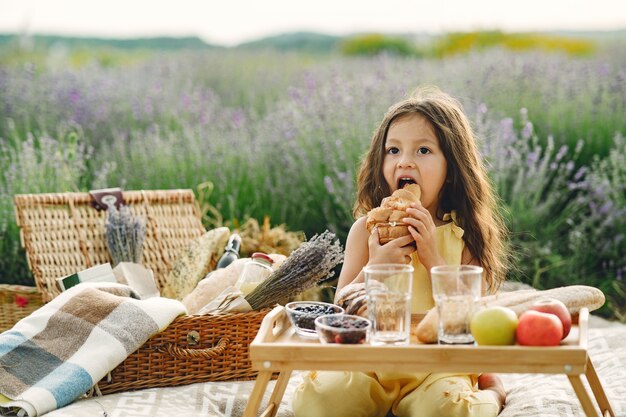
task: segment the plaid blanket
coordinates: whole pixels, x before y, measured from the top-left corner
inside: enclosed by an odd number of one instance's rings
[[[154,334],[166,328],[175,317],[185,312],[184,306],[178,301],[165,298],[154,298],[140,300],[128,286],[114,283],[82,283],[64,292],[52,301],[19,322],[10,330],[0,335],[0,410],[3,414],[33,417],[67,405],[82,395],[144,343]]]

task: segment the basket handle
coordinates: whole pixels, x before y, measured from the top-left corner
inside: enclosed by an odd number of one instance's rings
[[[174,357],[181,358],[196,358],[200,357],[209,359],[214,358],[224,353],[230,342],[228,338],[225,337],[220,339],[220,340],[214,347],[202,349],[191,349],[181,348],[171,343],[160,346],[155,349],[160,352],[166,352]]]

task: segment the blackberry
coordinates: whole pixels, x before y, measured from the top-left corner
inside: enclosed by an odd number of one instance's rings
[[[326,324],[332,327],[338,328],[349,329],[353,328],[356,329],[361,329],[366,327],[368,323],[364,321],[353,321],[343,320],[340,318],[332,318],[334,319],[328,320]]]
[[[339,329],[355,329],[351,331],[334,332],[333,330],[325,329],[322,330],[324,339],[330,343],[351,344],[361,344],[365,342],[366,338],[366,333],[365,329],[368,324],[366,321],[360,321],[346,320],[338,317],[327,320],[326,324],[331,327]]]
[[[314,321],[317,317],[321,316],[335,313],[334,308],[330,306],[316,305],[306,305],[302,306],[296,306],[293,310],[298,312],[299,314],[294,315],[294,321],[298,327],[310,330],[315,331],[315,326]]]

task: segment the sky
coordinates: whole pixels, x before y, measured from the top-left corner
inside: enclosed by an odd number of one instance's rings
[[[367,32],[388,33],[409,33],[428,32],[433,34],[451,31],[499,29],[504,31],[603,30],[626,29],[626,0],[527,0],[523,1],[493,0],[313,0],[306,1],[296,0],[178,0],[174,1],[142,0],[0,0],[0,33],[56,34],[61,35],[123,38],[161,36],[198,36],[206,42],[228,46],[285,32],[310,31],[338,35]]]

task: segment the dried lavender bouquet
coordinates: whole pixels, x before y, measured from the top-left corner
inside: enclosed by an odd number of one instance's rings
[[[253,310],[257,310],[274,305],[278,300],[290,297],[312,287],[326,278],[332,277],[334,267],[343,261],[343,250],[338,240],[334,241],[335,236],[332,232],[326,231],[320,235],[316,235],[309,241],[305,242],[288,257],[281,266],[247,296],[245,297]]]
[[[127,262],[140,263],[143,251],[143,244],[146,233],[145,223],[142,218],[132,215],[129,207],[121,205],[119,211],[111,204],[107,210],[105,225],[105,235],[107,246],[112,258],[114,265],[116,265],[120,262]]]

